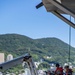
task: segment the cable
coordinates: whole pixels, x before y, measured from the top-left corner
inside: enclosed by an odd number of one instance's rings
[[[69,59],[68,59],[70,63],[70,55],[71,43],[71,26],[69,26]],[[70,22],[71,20],[71,15],[70,17]]]

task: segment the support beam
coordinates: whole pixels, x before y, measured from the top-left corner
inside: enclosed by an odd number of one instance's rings
[[[75,12],[72,11],[68,8],[63,5],[62,4],[62,3],[57,2],[59,1],[53,0],[48,0],[48,1],[61,10],[66,13],[70,15],[75,18]]]
[[[19,64],[22,64],[24,60],[25,61],[26,61],[30,59],[32,57],[28,54],[24,54],[26,55],[23,55],[13,59],[13,60],[8,61],[1,64],[0,65],[0,71],[6,70],[15,66]]]
[[[23,63],[24,62],[26,62],[27,63],[30,70],[31,75],[38,75],[37,72],[35,65],[30,54],[27,53],[27,54],[17,57],[19,58],[15,58],[12,60],[8,61],[1,64],[0,65],[0,72],[4,72],[4,71],[9,69],[15,66]]]
[[[65,22],[74,28],[75,28],[75,24],[73,23],[69,20],[63,16],[59,13],[55,11],[52,11],[53,14]]]

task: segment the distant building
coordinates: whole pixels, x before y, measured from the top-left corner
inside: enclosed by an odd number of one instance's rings
[[[52,56],[48,56],[45,58],[50,59],[52,58]]]
[[[37,69],[38,67],[40,63],[41,62],[34,62],[34,63],[36,67]]]
[[[0,63],[3,63],[4,61],[4,53],[0,53]]]
[[[44,61],[45,60],[41,58],[40,61],[40,63],[43,63]]]
[[[8,54],[7,57],[7,61],[12,60],[13,59],[13,55],[12,54]]]

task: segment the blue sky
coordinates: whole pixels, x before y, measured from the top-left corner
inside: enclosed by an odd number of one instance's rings
[[[36,5],[42,1],[40,0],[0,0],[0,34],[6,34],[11,33],[9,34],[14,33],[15,33],[27,36],[34,39],[40,38],[53,37],[59,38],[61,40],[67,43],[69,42],[69,25],[64,22],[57,17],[51,13],[46,11],[45,7],[44,6],[38,9],[35,8]],[[71,28],[72,35],[71,38],[71,45],[74,46],[75,46],[75,29]],[[70,17],[68,16],[67,16],[68,18]]]

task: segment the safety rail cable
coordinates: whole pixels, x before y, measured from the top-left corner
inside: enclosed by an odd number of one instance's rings
[[[69,58],[68,59],[70,63],[70,56],[71,44],[71,26],[69,26]],[[70,16],[70,22],[71,20],[71,14]]]

